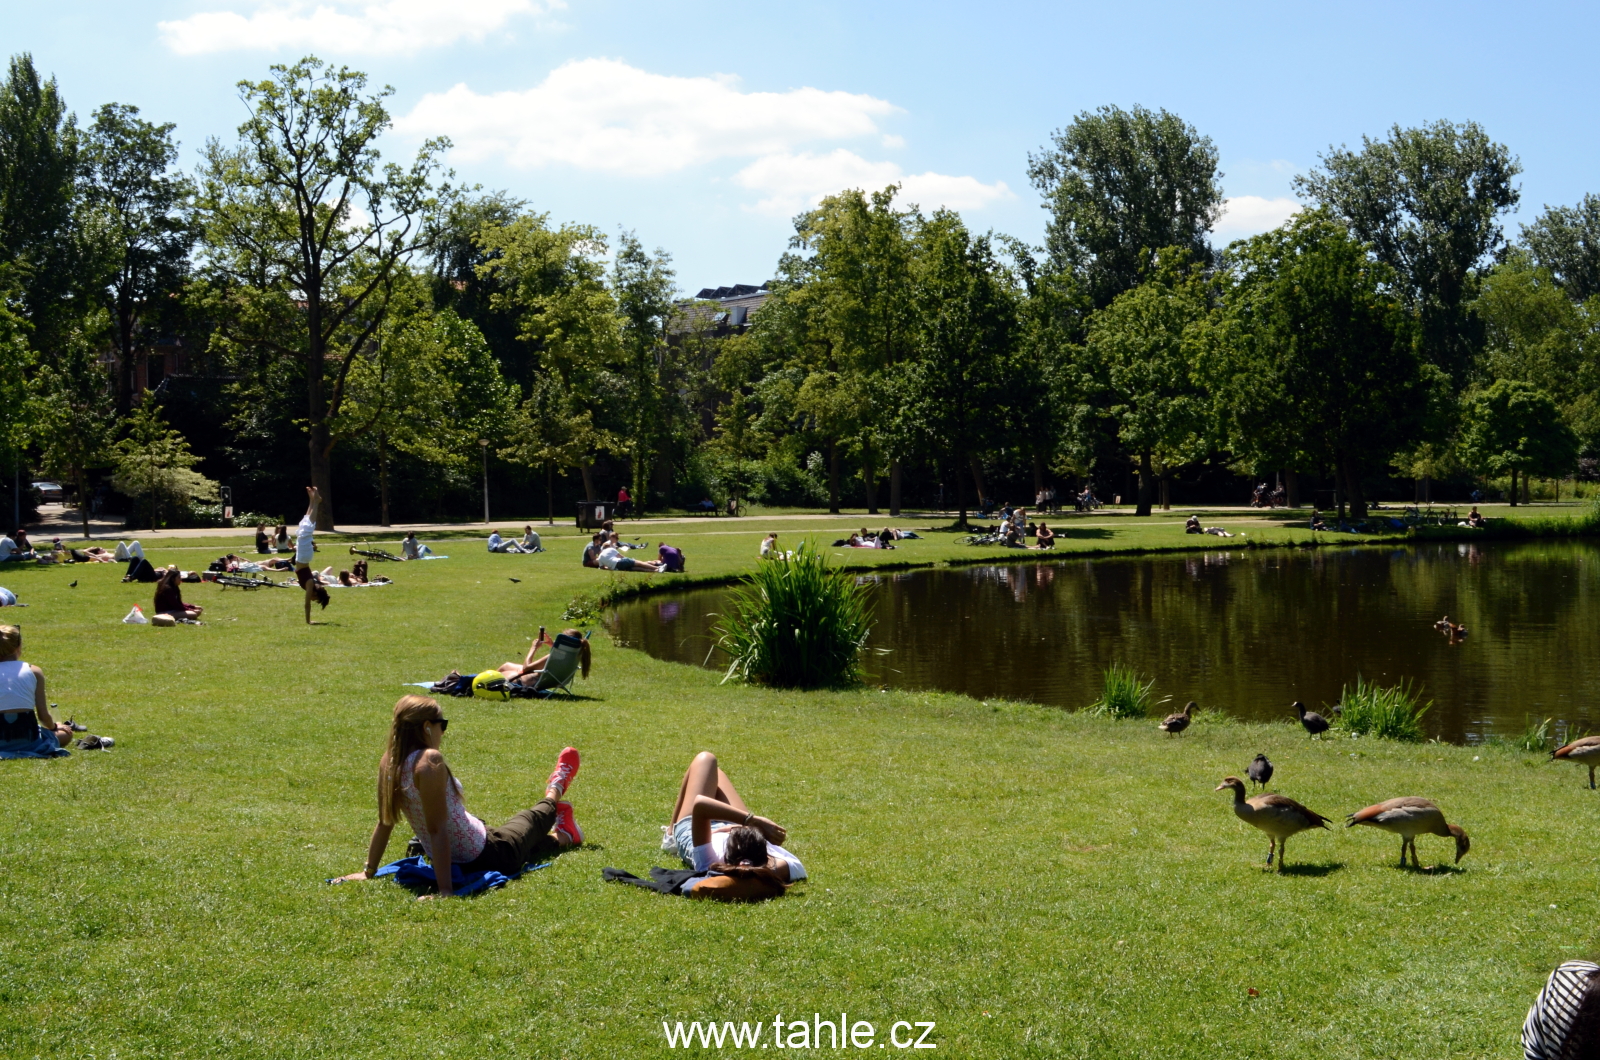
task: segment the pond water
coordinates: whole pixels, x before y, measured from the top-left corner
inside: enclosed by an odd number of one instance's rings
[[[1472,742],[1491,732],[1520,733],[1528,719],[1555,718],[1553,729],[1584,731],[1600,722],[1600,544],[1561,542],[1211,552],[1155,557],[1102,558],[948,568],[863,576],[872,587],[876,622],[866,667],[870,684],[943,690],[1077,708],[1097,699],[1102,669],[1118,661],[1155,678],[1157,696],[1171,696],[1176,708],[1188,699],[1252,720],[1282,720],[1296,698],[1314,708],[1337,701],[1342,687],[1360,676],[1386,684],[1410,679],[1434,705],[1423,721],[1426,732],[1452,742]],[[706,589],[633,601],[612,611],[606,622],[618,641],[659,658],[723,669],[712,628],[729,607],[726,589]],[[1453,645],[1431,625],[1445,613],[1470,629],[1466,640]]]

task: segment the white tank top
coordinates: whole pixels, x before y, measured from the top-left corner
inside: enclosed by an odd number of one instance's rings
[[[29,664],[23,661],[0,662],[0,713],[34,710],[37,679]]]
[[[447,810],[447,827],[453,864],[464,864],[477,858],[483,851],[486,839],[486,828],[484,823],[466,810],[462,797],[460,783],[452,777],[445,790]],[[404,762],[401,773],[402,810],[430,859],[433,855],[423,805],[413,777],[416,760],[422,752],[418,750],[411,753]]]

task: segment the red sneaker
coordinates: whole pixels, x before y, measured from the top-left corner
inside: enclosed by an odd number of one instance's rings
[[[572,747],[565,747],[559,756],[556,767],[552,772],[547,782],[547,787],[556,787],[564,794],[569,788],[579,769],[580,762],[578,751]]]
[[[555,827],[558,834],[563,834],[568,837],[575,846],[583,844],[583,833],[576,823],[572,805],[567,802],[563,801],[557,803],[557,822]]]

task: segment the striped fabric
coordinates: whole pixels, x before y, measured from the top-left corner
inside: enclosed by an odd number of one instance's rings
[[[1552,973],[1546,985],[1530,1009],[1523,1028],[1522,1041],[1526,1060],[1557,1060],[1593,974],[1600,970],[1600,965],[1584,961],[1570,961],[1562,964]]]

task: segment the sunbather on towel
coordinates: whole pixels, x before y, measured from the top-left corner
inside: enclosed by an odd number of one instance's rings
[[[561,751],[540,803],[514,814],[504,825],[491,829],[465,808],[461,784],[454,777],[440,749],[448,723],[434,698],[407,694],[396,703],[387,746],[378,768],[378,822],[372,834],[364,870],[340,878],[339,882],[371,879],[379,871],[394,826],[403,814],[433,865],[439,884],[438,898],[452,897],[452,864],[466,873],[494,871],[513,876],[529,863],[581,845],[582,834],[575,821],[571,804],[562,800],[579,770],[579,753],[571,746]]]
[[[14,625],[0,625],[0,719],[8,712],[16,716],[30,711],[36,722],[36,732],[30,741],[27,737],[6,741],[0,749],[35,756],[51,756],[70,742],[73,730],[69,724],[55,721],[50,712],[46,696],[44,675],[39,667],[21,660],[22,638],[21,629]]]
[[[784,828],[751,812],[711,752],[702,752],[693,759],[685,775],[671,817],[672,824],[663,845],[678,855],[686,866],[704,875],[683,887],[686,897],[734,901],[777,896],[789,884],[806,878],[806,871],[799,859],[779,845],[788,835]]]
[[[431,549],[426,545],[419,542],[416,537],[415,532],[411,530],[402,541],[402,560],[418,560],[431,555]]]
[[[507,662],[496,668],[510,681],[531,686],[536,685],[550,657],[549,652],[535,658],[541,647],[554,647],[554,641],[547,634],[545,628],[541,627],[522,664]],[[587,679],[591,666],[591,652],[590,643],[580,630],[571,628],[562,631],[563,635],[575,638],[583,642],[580,651],[580,671],[583,679]]]

